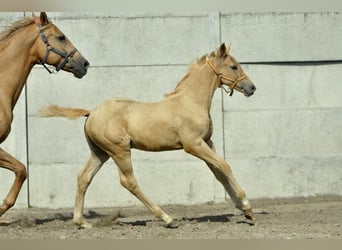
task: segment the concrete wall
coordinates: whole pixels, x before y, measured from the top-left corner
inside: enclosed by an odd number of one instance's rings
[[[107,13],[48,13],[52,21],[60,28],[91,63],[88,75],[82,80],[73,78],[70,74],[62,72],[57,75],[49,75],[43,67],[35,66],[28,80],[27,91],[16,109],[16,118],[11,136],[6,142],[5,148],[24,162],[28,159],[29,179],[18,200],[17,207],[24,207],[28,204],[38,207],[73,207],[77,173],[87,160],[89,152],[83,133],[84,119],[72,120],[57,118],[42,119],[36,116],[40,108],[50,102],[65,106],[91,108],[109,98],[118,96],[147,101],[157,101],[163,99],[163,94],[172,91],[176,84],[186,74],[187,65],[202,55],[215,49],[223,41],[232,43],[231,52],[242,63],[245,70],[257,87],[256,95],[248,99],[237,93],[230,97],[218,90],[214,97],[212,112],[214,123],[214,140],[218,153],[226,158],[231,165],[236,176],[250,198],[305,196],[331,194],[342,195],[342,98],[342,65],[336,61],[342,61],[342,15],[338,13],[264,13],[128,14]],[[191,204],[211,201],[218,202],[224,201],[226,197],[224,190],[204,164],[199,160],[182,152],[147,153],[133,150],[133,163],[138,182],[147,195],[160,204]],[[120,186],[116,166],[109,160],[94,179],[86,197],[86,206],[114,206],[140,204],[134,197]],[[0,168],[0,196],[4,197],[12,181],[12,174]],[[13,17],[8,13],[1,13],[0,22],[2,26]],[[335,63],[320,63],[329,60]]]

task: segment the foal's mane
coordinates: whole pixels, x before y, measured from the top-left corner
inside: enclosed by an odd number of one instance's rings
[[[165,97],[171,97],[177,94],[183,87],[186,83],[186,80],[193,71],[197,69],[201,66],[206,63],[207,59],[207,58],[211,58],[216,56],[215,52],[211,52],[208,57],[208,54],[206,54],[198,59],[192,64],[189,67],[187,74],[180,80],[176,86],[176,87],[173,92],[166,94],[165,93]]]

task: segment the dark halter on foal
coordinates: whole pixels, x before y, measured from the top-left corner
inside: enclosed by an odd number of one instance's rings
[[[48,39],[46,35],[44,30],[50,26],[45,26],[43,27],[39,19],[36,19],[35,22],[39,29],[40,34],[43,41],[46,45],[47,47],[44,59],[42,60],[44,61],[39,61],[38,63],[44,66],[45,69],[51,74],[51,73],[55,73],[62,69],[70,60],[74,55],[77,51],[77,49],[75,48],[70,52],[69,53],[61,51],[55,48],[54,48],[49,44]],[[64,58],[64,61],[58,65],[54,71],[51,71],[46,65],[47,60],[49,55],[51,51],[57,54],[63,58]]]

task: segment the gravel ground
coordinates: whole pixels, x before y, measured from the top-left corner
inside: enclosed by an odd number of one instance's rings
[[[163,222],[155,218],[146,208],[141,206],[129,207],[97,208],[85,209],[88,220],[94,227],[90,229],[81,229],[72,223],[72,208],[55,210],[38,208],[26,209],[12,209],[3,216],[2,220],[10,221],[10,224],[0,223],[0,239],[342,239],[342,196],[324,196],[320,197],[284,199],[262,199],[250,200],[257,218],[257,225],[252,225],[232,204],[230,200],[225,203],[186,206],[180,205],[170,205],[162,206],[166,212],[173,216],[179,225],[176,229],[165,228]]]

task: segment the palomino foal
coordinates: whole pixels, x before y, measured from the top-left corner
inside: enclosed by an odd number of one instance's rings
[[[41,116],[63,116],[74,118],[81,116],[88,116],[85,125],[85,133],[91,152],[90,158],[78,175],[78,185],[74,215],[74,222],[82,227],[92,227],[83,217],[84,197],[87,189],[93,178],[107,159],[112,158],[118,167],[121,184],[140,200],[156,217],[165,221],[167,227],[177,227],[172,217],[167,214],[155,203],[146,196],[139,187],[133,173],[131,158],[131,148],[149,151],[158,151],[182,149],[206,162],[208,166],[215,176],[223,185],[238,209],[242,210],[248,219],[255,221],[251,206],[244,191],[237,182],[228,163],[215,152],[213,143],[210,138],[212,134],[212,121],[210,115],[210,109],[214,92],[219,87],[226,85],[230,88],[231,93],[236,90],[250,97],[257,89],[243,71],[239,63],[229,54],[229,50],[223,43],[216,53],[212,53],[208,56],[204,56],[196,63],[191,66],[189,72],[178,84],[174,92],[168,94],[164,100],[156,103],[145,103],[119,98],[106,101],[91,111],[80,109],[63,108],[55,105],[49,106],[41,111]]]
[[[70,72],[77,78],[82,78],[87,72],[89,64],[87,60],[81,55],[64,34],[53,24],[49,21],[45,12],[41,12],[40,17],[25,18],[14,23],[0,34],[0,143],[4,142],[10,132],[13,115],[13,110],[19,97],[24,85],[33,66],[38,63],[43,65],[51,73],[52,73],[44,64],[52,65],[56,67],[56,71],[63,70]],[[5,168],[15,173],[15,180],[7,196],[0,207],[0,217],[11,207],[15,204],[17,197],[22,185],[26,178],[26,169],[24,165],[0,147],[0,167]]]

